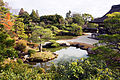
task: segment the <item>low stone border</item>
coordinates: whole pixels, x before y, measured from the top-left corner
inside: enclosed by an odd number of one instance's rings
[[[93,47],[94,49],[94,46],[89,44],[77,42],[69,42],[70,46],[73,46],[77,48],[84,49],[82,50],[87,50],[88,54],[94,54],[92,50]]]

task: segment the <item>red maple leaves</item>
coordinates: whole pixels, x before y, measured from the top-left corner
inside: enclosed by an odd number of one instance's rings
[[[8,30],[11,30],[12,26],[14,25],[11,20],[10,13],[7,13],[4,17],[3,19],[0,15],[0,24],[4,25],[4,28]]]

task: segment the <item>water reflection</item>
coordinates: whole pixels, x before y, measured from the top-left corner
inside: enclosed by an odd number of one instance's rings
[[[35,67],[38,66],[44,68],[46,71],[47,67],[48,69],[51,64],[51,62],[54,62],[56,65],[57,62],[66,60],[67,61],[79,59],[83,57],[85,57],[85,58],[89,56],[87,56],[88,54],[86,50],[81,50],[80,48],[72,47],[67,47],[69,48],[65,48],[55,52],[57,55],[58,53],[58,57],[55,59],[48,62],[40,63],[36,63],[36,65],[34,65]]]

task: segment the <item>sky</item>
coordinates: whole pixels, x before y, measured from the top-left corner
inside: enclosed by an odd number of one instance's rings
[[[24,8],[24,10],[30,13],[31,13],[32,9],[40,11],[39,12],[39,14],[40,16],[45,15],[52,15],[57,13],[58,14],[63,16],[64,18],[66,14],[70,9],[72,13],[79,13],[81,14],[86,13],[90,14],[94,17],[96,17],[94,18],[100,17],[104,15],[106,13],[111,9],[112,5],[116,5],[120,4],[120,0],[4,0],[4,2],[8,2],[9,4],[10,7],[11,5],[12,9],[19,9]]]

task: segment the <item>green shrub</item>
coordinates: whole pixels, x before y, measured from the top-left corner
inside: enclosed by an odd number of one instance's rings
[[[96,55],[90,55],[95,58],[93,59],[99,60],[103,60],[108,64],[109,68],[115,69],[119,68],[119,61],[120,55],[117,50],[112,49],[105,46],[100,46],[92,49],[95,54]]]
[[[7,33],[1,32],[0,33],[0,61],[4,59],[5,58],[9,58],[7,57],[11,58],[19,56],[18,55],[17,51],[14,49],[15,40],[11,39],[9,35]]]
[[[60,46],[59,43],[55,42],[57,41],[51,40],[50,42],[54,43],[50,46],[55,47],[59,47]]]
[[[11,39],[7,40],[6,43],[7,47],[14,46],[15,40]]]
[[[17,61],[19,64],[23,64],[23,60],[22,59],[18,59]]]
[[[59,47],[60,46],[59,43],[54,43],[50,46],[55,47]]]
[[[26,44],[30,47],[34,47],[34,44],[32,43],[28,43]]]
[[[41,69],[35,68],[33,68],[27,64],[21,64],[14,62],[10,62],[10,63],[5,65],[5,69],[4,67],[2,71],[0,74],[0,80],[43,80],[41,78],[41,74],[43,71],[43,69],[39,68]]]
[[[76,35],[82,35],[82,27],[76,24],[72,24],[71,27],[70,31],[71,30],[70,32],[74,33]]]
[[[17,44],[15,48],[17,50],[21,51],[21,52],[25,51],[26,47],[24,44]]]
[[[42,51],[47,51],[47,49],[46,48],[42,48]]]
[[[94,60],[93,61],[85,59],[83,59],[79,60],[75,61],[77,62],[73,61],[75,62],[70,62],[60,61],[60,63],[56,64],[58,65],[53,64],[50,69],[51,74],[52,72],[51,76],[52,74],[52,79],[57,80],[118,80],[120,79],[119,75],[119,71],[114,71],[108,68],[106,64],[102,61],[98,61]]]
[[[32,48],[37,47],[38,47],[38,44],[34,43],[27,43],[28,46]]]
[[[45,72],[45,70],[44,69],[39,67],[35,67],[36,71],[37,69],[39,74],[40,72],[40,74]]]
[[[28,43],[24,40],[19,40],[16,44],[15,49],[19,51],[24,52],[26,48],[27,44]]]
[[[119,71],[114,71],[108,68],[106,64],[102,61],[91,60],[85,59],[80,59],[82,60],[72,61],[74,62],[60,61],[61,62],[56,65],[55,64],[51,65],[50,69],[45,72],[46,71],[42,68],[38,67],[33,67],[27,64],[20,64],[13,61],[11,61],[5,65],[4,66],[0,66],[1,70],[2,69],[0,73],[0,79],[3,80],[120,80]],[[1,65],[3,65],[2,63]]]
[[[36,51],[34,50],[29,49],[28,51],[28,55],[32,56],[30,55],[36,53]]]

